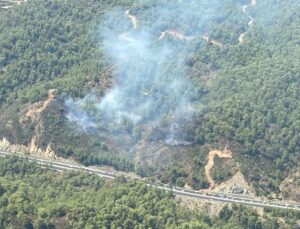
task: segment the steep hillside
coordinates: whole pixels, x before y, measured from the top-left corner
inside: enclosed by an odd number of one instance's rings
[[[261,1],[242,0],[173,2],[165,1],[109,1],[57,0],[45,1],[31,0],[23,4],[0,11],[0,139],[5,139],[0,146],[6,150],[20,150],[26,153],[38,153],[48,156],[68,158],[89,165],[109,165],[121,170],[134,171],[144,176],[153,176],[165,182],[180,185],[189,185],[197,189],[207,189],[227,180],[240,171],[259,195],[276,194],[299,201],[299,194],[286,191],[282,188],[286,182],[290,187],[299,185],[288,181],[299,174],[300,160],[300,72],[299,21],[300,3],[294,0],[280,1],[267,0]],[[212,152],[221,152],[224,148],[232,152],[230,158],[211,157]],[[218,169],[213,166],[215,159]]]

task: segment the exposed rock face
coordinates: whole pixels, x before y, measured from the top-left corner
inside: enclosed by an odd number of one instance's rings
[[[70,127],[64,123],[65,120],[63,114],[64,110],[61,101],[56,99],[56,89],[50,89],[47,97],[35,103],[23,105],[7,105],[0,115],[0,150],[4,152],[8,152],[47,158],[62,161],[74,162],[74,158],[70,158],[73,151],[71,151],[72,137],[68,138],[65,143],[60,144],[60,140],[70,136],[65,129]],[[64,153],[66,148],[69,150],[68,159],[64,158],[68,156]],[[52,124],[52,120],[56,120],[58,123]],[[60,136],[61,132],[62,132],[64,137]],[[61,127],[64,131],[59,131]]]
[[[34,131],[29,134],[29,142],[24,144],[12,144],[8,139],[4,137],[0,142],[0,150],[10,152],[20,153],[25,154],[36,155],[49,158],[57,158],[55,153],[52,149],[50,143],[44,148],[38,147],[38,136],[40,136],[44,130],[44,127],[42,122],[41,117],[42,112],[46,110],[51,103],[55,99],[56,89],[52,89],[48,91],[48,96],[46,100],[35,103],[27,106],[23,113],[19,118],[19,122],[24,126],[21,128],[26,128],[28,121],[34,126]]]
[[[11,144],[6,138],[2,138],[4,139],[0,140],[0,148],[2,151],[17,152],[23,153],[27,153],[27,151],[26,146],[22,145],[17,145],[17,144],[15,145]]]
[[[25,154],[36,155],[43,157],[50,158],[58,158],[55,153],[51,148],[50,144],[44,149],[41,148],[37,146],[36,141],[36,137],[34,136],[31,140],[31,141],[28,145],[12,144],[5,138],[4,137],[1,141],[0,139],[0,150],[8,152],[19,153]]]
[[[237,172],[235,175],[228,180],[224,182],[219,185],[214,187],[213,191],[220,192],[228,193],[230,192],[230,188],[235,187],[240,187],[247,191],[247,195],[254,196],[255,196],[255,192],[254,190],[247,181],[244,176],[241,172]]]
[[[36,155],[49,158],[56,158],[55,152],[52,149],[50,143],[44,148],[41,148],[38,144],[38,138],[42,135],[44,130],[44,126],[42,118],[42,114],[48,107],[55,98],[56,90],[52,89],[48,91],[48,96],[46,100],[35,103],[27,106],[20,115],[17,122],[15,119],[16,124],[19,121],[21,129],[15,130],[21,132],[26,129],[28,130],[32,125],[33,130],[27,132],[29,133],[23,134],[29,139],[20,144],[16,141],[17,142],[11,143],[8,139],[12,140],[8,136],[8,138],[4,135],[2,140],[0,140],[0,150],[11,152],[20,153],[25,154]],[[12,123],[12,120],[8,121]]]

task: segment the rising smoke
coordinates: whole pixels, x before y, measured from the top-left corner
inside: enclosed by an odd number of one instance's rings
[[[67,119],[76,122],[85,130],[91,127],[108,126],[122,126],[122,124],[130,122],[132,126],[145,125],[154,127],[161,125],[162,119],[168,124],[169,133],[164,137],[168,144],[188,143],[180,137],[181,126],[191,118],[194,110],[191,100],[191,95],[194,89],[189,79],[188,68],[185,61],[188,54],[192,51],[194,43],[199,41],[208,23],[214,16],[220,1],[206,0],[178,0],[176,1],[162,1],[155,3],[140,1],[139,6],[131,9],[116,9],[108,13],[100,26],[99,34],[102,48],[115,70],[114,77],[115,85],[108,89],[104,97],[98,98],[95,94],[91,93],[84,98],[79,100],[67,99],[65,103],[68,110]]]

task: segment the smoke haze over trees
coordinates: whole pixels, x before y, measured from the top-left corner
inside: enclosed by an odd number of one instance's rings
[[[85,164],[105,164],[129,171],[137,170],[146,175],[155,175],[167,182],[175,183],[182,180],[196,188],[203,188],[207,182],[203,172],[209,148],[223,149],[227,142],[233,152],[235,161],[259,194],[278,193],[280,184],[287,176],[295,174],[299,167],[300,131],[299,30],[299,1],[291,0],[284,1],[258,0],[254,7],[247,0],[201,1],[102,1],[62,0],[41,1],[33,0],[25,4],[0,11],[0,138],[7,138],[11,143],[28,145],[34,136],[39,147],[45,148],[49,143],[58,156],[71,157]],[[47,100],[48,89],[57,89],[56,97],[42,113],[38,121],[29,119],[24,122],[24,114],[33,103]],[[154,168],[136,165],[145,159],[152,161],[152,155],[156,159]],[[129,14],[137,17],[137,24],[135,29]],[[238,39],[244,34],[242,44]],[[251,28],[249,16],[253,18]],[[161,168],[155,167],[161,161]]]
[[[191,120],[194,108],[192,102],[191,97],[195,89],[189,77],[189,68],[186,63],[188,54],[194,50],[195,46],[188,41],[180,40],[175,36],[161,37],[164,32],[171,30],[182,36],[195,37],[195,44],[201,40],[207,24],[217,17],[220,1],[173,1],[167,2],[142,4],[142,7],[132,8],[125,12],[124,9],[114,9],[106,14],[103,21],[99,26],[100,44],[114,69],[113,75],[115,84],[105,93],[104,97],[97,98],[93,93],[81,100],[75,101],[70,98],[65,102],[69,110],[68,118],[79,123],[84,129],[95,126],[109,124],[119,125],[125,122],[130,122],[133,126],[143,123],[154,127],[161,124],[162,119],[167,120],[170,131],[169,136],[176,136],[175,131],[182,131],[177,122],[181,125]],[[139,15],[143,15],[145,10],[147,20],[139,19]],[[138,16],[131,15],[136,21],[131,21],[129,15],[134,13]]]

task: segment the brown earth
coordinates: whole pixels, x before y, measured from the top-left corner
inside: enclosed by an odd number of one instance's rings
[[[1,141],[0,139],[0,150],[6,152],[22,154],[27,155],[36,156],[36,157],[52,159],[58,161],[71,163],[78,164],[76,161],[71,158],[66,159],[58,156],[56,154],[49,143],[44,149],[38,146],[36,142],[36,136],[33,136],[30,142],[26,145],[16,144],[12,144],[5,138],[4,137]]]
[[[212,189],[213,188],[215,184],[213,179],[210,173],[212,168],[213,168],[214,164],[214,158],[217,156],[224,159],[231,159],[232,157],[232,152],[229,150],[227,150],[226,147],[223,151],[219,150],[211,150],[208,155],[208,157],[207,155],[208,161],[205,167],[205,172],[207,179],[209,183],[210,189]]]
[[[23,116],[21,122],[26,121],[29,119],[34,120],[36,120],[40,115],[48,106],[54,99],[55,98],[56,90],[54,89],[50,89],[48,92],[48,96],[46,100],[45,101],[41,101],[33,104],[28,107],[24,117]]]
[[[4,137],[1,141],[0,139],[0,150],[2,150],[8,152],[19,153],[26,154],[37,155],[48,158],[56,158],[55,152],[53,151],[52,150],[50,145],[47,146],[46,149],[42,149],[37,146],[36,142],[36,138],[34,135],[28,145],[12,144],[5,138]]]

